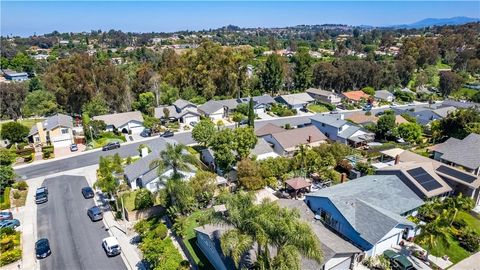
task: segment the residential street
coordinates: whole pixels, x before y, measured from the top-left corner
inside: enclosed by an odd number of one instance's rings
[[[64,175],[46,179],[43,184],[49,191],[49,202],[37,206],[37,239],[47,237],[50,242],[52,254],[48,257],[39,261],[42,270],[53,269],[97,269],[102,270],[115,269],[127,269],[122,260],[121,256],[112,257],[112,258],[107,257],[101,245],[101,240],[109,235],[102,221],[95,222],[91,222],[86,213],[87,209],[95,205],[93,199],[84,199],[81,193],[81,188],[88,185],[85,177],[69,175]]]
[[[20,179],[27,179],[44,176],[60,172],[97,164],[100,156],[112,155],[118,152],[122,157],[126,157],[138,154],[138,145],[145,144],[152,148],[159,139],[159,137],[152,138],[145,140],[126,144],[122,144],[121,148],[108,151],[95,150],[80,154],[80,155],[57,160],[48,161],[38,164],[33,164],[24,166],[20,166],[20,168],[15,168],[16,173]],[[311,115],[305,115],[301,116],[295,116],[256,121],[256,127],[260,127],[268,123],[271,123],[280,126],[287,124],[294,126],[307,123],[310,123],[310,119]],[[191,131],[186,132],[177,133],[171,138],[182,144],[193,144],[194,142],[191,136]],[[372,114],[389,109],[388,107],[386,108],[375,108],[371,110]],[[357,110],[355,111],[348,111],[342,112],[346,117],[351,114],[360,112]],[[405,109],[426,106],[424,105],[417,105],[415,106],[401,106]]]

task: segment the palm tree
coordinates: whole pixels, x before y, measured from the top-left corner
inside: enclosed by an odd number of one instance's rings
[[[301,269],[301,255],[321,263],[322,257],[319,241],[308,224],[300,221],[298,212],[284,208],[273,202],[265,201],[258,205],[253,205],[253,196],[248,193],[238,193],[230,198],[226,204],[227,214],[217,213],[211,213],[203,223],[211,222],[209,223],[228,225],[233,228],[223,234],[221,238],[221,244],[222,248],[234,261],[239,266],[242,255],[253,248],[255,243],[257,247],[257,266],[261,269]],[[277,248],[276,256],[272,257],[269,251],[273,248]]]
[[[182,144],[167,144],[166,149],[160,152],[160,159],[154,160],[151,165],[151,167],[158,167],[158,174],[161,175],[167,170],[171,168],[173,172],[172,178],[177,179],[181,178],[180,171],[192,171],[192,165],[198,165],[198,159],[193,155],[188,152],[186,146]]]
[[[430,250],[437,246],[440,243],[444,243],[448,248],[449,244],[448,240],[449,236],[449,231],[450,227],[448,222],[450,218],[448,217],[450,216],[447,210],[443,210],[443,212],[436,216],[434,220],[425,224],[419,226],[421,230],[421,233],[419,237],[419,243],[424,245]]]

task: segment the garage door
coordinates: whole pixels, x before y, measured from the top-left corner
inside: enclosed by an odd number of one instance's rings
[[[256,108],[254,111],[256,114],[263,113],[265,112],[264,108]]]
[[[329,270],[345,270],[350,269],[351,261],[351,257],[348,258],[334,266],[328,269]]]
[[[199,120],[197,116],[185,116],[183,120],[185,124],[190,124],[192,122],[198,122],[198,120]]]
[[[144,127],[142,126],[138,126],[136,127],[131,127],[131,130],[132,134],[137,134],[141,133],[144,129]]]
[[[397,245],[400,238],[400,233],[398,234],[396,234],[382,241],[377,243],[375,246],[375,254],[372,255],[375,256],[381,254],[386,250],[391,248],[392,246]]]
[[[55,149],[56,148],[65,147],[69,147],[71,144],[72,143],[70,139],[66,140],[64,140],[52,141],[52,143]]]

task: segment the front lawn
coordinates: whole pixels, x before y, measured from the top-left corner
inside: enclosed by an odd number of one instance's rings
[[[201,270],[213,269],[213,267],[200,249],[196,243],[196,235],[194,229],[199,226],[198,219],[204,213],[201,211],[197,211],[188,216],[186,222],[184,242],[188,250],[197,264]]]
[[[307,106],[307,109],[312,112],[317,113],[329,112],[329,110],[326,106],[318,104],[311,104]]]
[[[99,148],[109,143],[114,142],[119,142],[121,143],[126,141],[126,140],[123,134],[117,135],[112,132],[105,132],[97,139],[92,142],[88,143],[91,144],[93,148]]]

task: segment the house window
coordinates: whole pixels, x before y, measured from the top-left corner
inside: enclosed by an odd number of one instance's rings
[[[37,136],[35,137],[34,138],[35,143],[36,142],[40,142],[40,138]]]
[[[69,132],[70,131],[66,128],[62,128],[64,129],[61,129],[61,133],[64,134],[68,134]]]

